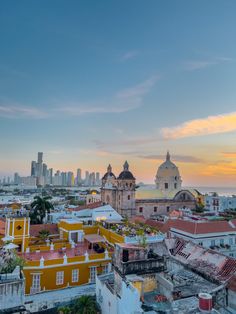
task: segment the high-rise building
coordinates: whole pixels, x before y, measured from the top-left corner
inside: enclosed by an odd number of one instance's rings
[[[37,175],[36,170],[37,172],[37,165],[36,161],[32,161],[31,164],[31,176],[36,177]]]
[[[98,186],[100,185],[100,173],[98,172],[96,172],[95,185]]]
[[[67,186],[74,186],[74,176],[73,172],[68,172],[67,175]]]
[[[95,186],[95,174],[93,171],[91,174],[90,172],[89,179],[89,186]]]
[[[14,173],[14,184],[18,184],[16,185],[20,184],[20,177],[18,173]]]
[[[67,173],[66,172],[62,172],[61,175],[61,181],[62,181],[61,185],[63,186],[67,186]]]
[[[81,185],[82,181],[82,173],[81,169],[77,169],[77,173],[76,182],[78,186]]]
[[[38,152],[38,163],[43,163],[43,152]]]
[[[89,186],[89,173],[87,170],[85,173],[85,181],[84,184],[85,182],[85,186]]]
[[[49,184],[53,184],[53,168],[51,168],[48,170]]]

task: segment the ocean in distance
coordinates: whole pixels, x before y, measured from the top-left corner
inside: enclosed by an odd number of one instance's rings
[[[200,193],[205,194],[215,192],[219,195],[222,196],[229,196],[236,195],[236,186],[234,187],[213,187],[203,186],[195,187],[183,186],[182,189],[195,189],[199,191]],[[145,184],[139,186],[139,190],[153,190],[155,189],[155,185],[153,184]]]

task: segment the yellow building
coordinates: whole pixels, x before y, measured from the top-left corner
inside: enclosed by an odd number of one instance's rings
[[[62,219],[57,226],[48,224],[42,225],[34,225],[30,226],[30,222],[29,218],[23,217],[19,218],[7,218],[5,222],[5,239],[11,240],[14,244],[18,245],[18,254],[26,261],[23,270],[25,278],[25,294],[33,294],[42,291],[48,291],[73,286],[81,285],[95,282],[96,274],[103,274],[111,271],[111,264],[112,244],[125,241],[123,237],[110,230],[106,229],[101,226],[84,226],[82,222],[74,219]],[[49,239],[42,239],[39,234],[40,230],[48,230],[50,234]]]

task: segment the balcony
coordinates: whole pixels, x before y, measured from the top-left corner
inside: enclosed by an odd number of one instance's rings
[[[119,267],[119,271],[122,275],[135,274],[139,275],[143,274],[161,272],[165,270],[164,259],[163,257],[156,257],[156,258],[141,260],[129,261],[125,262],[121,262],[121,266]]]
[[[155,235],[145,235],[144,237],[147,244],[151,243],[162,242],[164,240],[165,236],[163,234],[159,233]],[[125,243],[130,244],[139,244],[141,240],[142,242],[143,237],[141,236],[135,235],[137,236],[125,236]]]

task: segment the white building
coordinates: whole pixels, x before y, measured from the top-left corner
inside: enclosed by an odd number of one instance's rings
[[[232,209],[232,210],[236,209],[236,197],[235,195],[231,196],[220,196],[216,193],[212,193],[210,194],[205,196],[205,208],[210,211],[213,212],[224,212],[224,211]]]
[[[25,289],[24,284],[24,279],[20,271],[20,269],[18,265],[13,272],[8,274],[0,274],[0,312],[4,311],[5,310],[9,311],[12,310],[11,314],[12,313],[24,313],[24,301],[25,297],[24,290]]]
[[[162,222],[152,223],[155,225],[164,233],[169,233],[173,237],[177,237],[185,239],[193,242],[206,248],[210,248],[231,257],[236,257],[236,219],[229,221],[211,221],[201,220],[199,221],[187,219],[170,219],[163,223]]]

